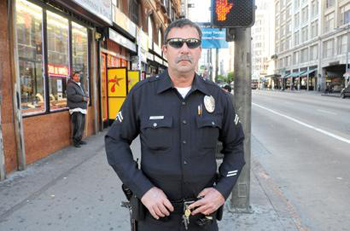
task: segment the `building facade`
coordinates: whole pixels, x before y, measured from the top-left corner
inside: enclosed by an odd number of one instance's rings
[[[252,29],[252,77],[255,81],[259,81],[260,88],[269,88],[274,89],[279,88],[276,80],[278,76],[274,74],[275,65],[274,56],[275,52],[274,33],[274,8],[268,0],[262,0],[256,2],[257,9],[255,12],[255,23]]]
[[[281,75],[280,81],[285,89],[297,89],[314,90],[338,92],[347,83],[348,79],[346,64],[348,63],[349,41],[350,5],[350,0],[275,0],[275,10],[276,8],[275,21],[276,27],[275,33],[277,62],[276,73]]]
[[[89,136],[107,127],[106,114],[112,105],[106,99],[110,90],[107,73],[108,68],[121,68],[140,72],[144,77],[159,73],[165,70],[167,63],[161,51],[162,39],[165,29],[170,22],[180,17],[181,4],[179,0],[115,0],[91,1],[75,0],[71,1],[55,0],[51,1],[35,0],[17,0],[13,1],[0,1],[0,16],[1,22],[0,49],[1,53],[0,62],[0,102],[1,110],[0,123],[0,179],[3,180],[7,174],[15,170],[23,170],[27,165],[39,160],[58,150],[70,145],[70,118],[67,106],[66,91],[66,83],[73,71],[80,71],[82,82],[90,97],[88,108],[87,121],[85,136]]]

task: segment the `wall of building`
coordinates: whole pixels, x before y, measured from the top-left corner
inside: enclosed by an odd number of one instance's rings
[[[13,104],[13,75],[11,59],[10,50],[9,31],[8,31],[10,27],[9,22],[11,22],[8,17],[7,10],[8,9],[7,4],[8,1],[0,1],[0,65],[0,76],[1,86],[0,88],[2,96],[2,106],[1,110],[3,139],[4,152],[5,160],[5,166],[6,172],[16,169],[17,165],[16,144],[16,140],[14,123]]]

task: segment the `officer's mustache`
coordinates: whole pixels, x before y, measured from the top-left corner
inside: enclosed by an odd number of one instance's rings
[[[181,56],[176,58],[176,63],[178,63],[182,61],[190,61],[188,62],[193,63],[193,58],[187,55],[181,55]]]

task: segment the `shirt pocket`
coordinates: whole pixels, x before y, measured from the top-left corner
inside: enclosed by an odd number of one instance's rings
[[[158,120],[151,120],[148,118],[144,119],[141,123],[141,138],[143,143],[150,149],[159,151],[166,150],[172,147],[173,141],[173,134],[172,130],[173,125],[173,121],[172,117],[165,117],[165,118]]]
[[[198,144],[200,145],[199,148],[206,148],[215,149],[218,141],[219,133],[219,132],[221,128],[221,118],[214,116],[208,116],[206,117],[197,117],[196,119],[198,131],[198,137],[199,139]]]

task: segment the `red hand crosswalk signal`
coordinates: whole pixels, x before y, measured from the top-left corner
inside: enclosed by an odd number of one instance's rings
[[[212,0],[212,25],[219,27],[250,27],[254,24],[255,2],[254,0]]]

